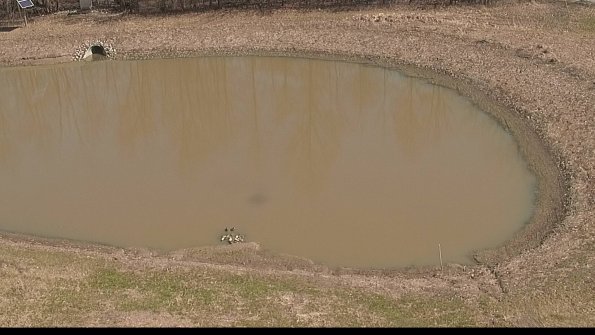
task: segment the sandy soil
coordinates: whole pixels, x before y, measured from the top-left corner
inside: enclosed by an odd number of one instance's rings
[[[139,256],[149,263],[196,261],[257,270],[278,271],[302,271],[347,276],[358,286],[380,281],[400,292],[416,291],[420,286],[436,288],[454,285],[459,292],[488,292],[501,301],[518,310],[508,313],[507,323],[514,325],[543,325],[553,306],[577,317],[570,324],[595,324],[593,305],[583,299],[593,300],[593,292],[580,292],[585,287],[591,287],[595,254],[595,159],[595,123],[592,118],[595,108],[595,6],[560,2],[531,3],[448,7],[444,8],[400,6],[339,11],[295,10],[249,11],[227,10],[166,16],[143,17],[119,13],[55,14],[30,20],[28,27],[0,33],[0,64],[5,66],[28,65],[71,61],[80,45],[99,39],[115,47],[115,58],[181,57],[208,54],[275,54],[338,58],[374,63],[397,68],[409,74],[426,77],[440,84],[458,89],[491,114],[518,139],[520,148],[539,180],[539,203],[531,223],[510,242],[494,250],[480,251],[476,254],[477,265],[472,267],[451,266],[448,278],[436,275],[436,269],[408,269],[395,272],[365,272],[346,269],[327,269],[304,260],[280,258],[247,246],[245,257],[227,257],[229,251],[206,249],[176,252],[168,255],[156,255],[149,251],[123,250],[28,238],[4,233],[0,243],[9,247],[70,250],[81,253],[122,254],[120,261],[137,261]]]

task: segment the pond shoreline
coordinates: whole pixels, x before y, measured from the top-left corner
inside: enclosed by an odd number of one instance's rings
[[[22,228],[7,224],[4,229],[30,231],[72,238],[92,239],[91,231],[103,237],[97,242],[126,247],[132,245],[169,249],[212,245],[214,231],[222,230],[221,214],[205,214],[214,208],[227,213],[225,221],[239,223],[252,240],[277,251],[312,257],[326,264],[368,268],[397,267],[412,264],[437,264],[437,240],[449,251],[445,260],[469,265],[473,260],[471,253],[479,247],[501,244],[527,224],[535,204],[535,173],[529,173],[527,163],[519,156],[518,143],[508,135],[514,131],[527,137],[528,132],[504,128],[493,119],[507,116],[497,108],[491,118],[476,105],[490,106],[481,100],[472,107],[449,80],[414,68],[397,67],[389,63],[337,56],[321,57],[301,54],[274,56],[262,52],[255,56],[213,56],[90,63],[66,63],[59,66],[3,71],[6,83],[13,83],[22,88],[32,81],[46,82],[44,118],[39,122],[47,143],[59,143],[59,138],[70,138],[69,128],[60,125],[79,124],[73,136],[84,139],[78,152],[98,148],[109,153],[132,149],[119,141],[103,147],[103,141],[78,131],[78,127],[93,133],[125,133],[135,138],[134,157],[105,155],[100,157],[123,170],[106,166],[98,170],[84,164],[76,153],[70,154],[69,166],[80,166],[99,183],[111,186],[97,191],[83,179],[61,173],[64,168],[58,157],[35,156],[54,182],[69,185],[70,193],[57,190],[49,199],[30,181],[36,174],[16,174],[5,186],[40,196],[26,206],[55,205],[51,214],[35,208],[31,211],[61,225],[61,231],[55,231],[50,223],[24,224]],[[252,219],[253,211],[242,207],[240,194],[255,192],[241,180],[259,179],[257,188],[274,198],[270,206],[260,207],[275,218]],[[238,181],[235,190],[216,202],[208,200],[220,191],[213,189],[204,199],[201,185],[177,169],[189,170],[196,170],[195,178]],[[133,202],[117,215],[103,212],[101,218],[73,215],[102,208],[119,208],[110,199],[118,197],[118,191],[112,190],[113,177]],[[16,101],[8,105],[21,106],[23,113],[3,113],[14,143],[7,145],[17,158],[20,150],[17,121],[35,111]],[[77,98],[89,94],[79,89],[80,75],[94,79],[93,89],[102,94],[87,99],[128,108],[104,110],[99,104],[84,105]],[[152,194],[169,194],[160,200],[161,211],[168,212],[171,225],[144,217],[156,209],[137,206],[150,200]],[[239,171],[211,173],[191,162],[215,156],[220,163],[232,161]],[[258,171],[240,157],[231,158],[226,152],[239,150],[236,144],[258,142],[257,149],[241,146],[247,156],[258,160]],[[156,153],[141,144],[155,140],[154,132],[171,139],[156,141],[169,149]],[[297,198],[315,208],[324,208],[324,218],[309,212],[297,213]],[[342,144],[355,142],[383,148],[384,155]],[[170,189],[167,185],[175,184],[170,175],[187,182],[188,193],[179,194],[179,188]],[[99,227],[129,220],[130,224],[114,232]],[[156,189],[130,181],[139,176],[163,188]],[[211,143],[217,153],[204,149],[195,152],[184,148],[201,147],[201,143]],[[294,234],[277,234],[278,225],[287,228],[301,226]],[[126,168],[140,156],[145,157],[134,173]],[[161,98],[145,95],[146,90],[171,92]],[[13,213],[12,220],[28,220],[28,213]],[[313,141],[302,128],[315,129],[318,135]],[[18,208],[22,202],[8,197],[3,201]],[[352,242],[369,251],[352,253]],[[246,135],[242,130],[254,123],[254,135]],[[260,89],[253,80],[241,81],[251,74],[259,78]],[[284,78],[274,86],[262,78]],[[322,113],[320,117],[301,119],[309,112]],[[170,153],[175,153],[177,163],[165,163]],[[377,162],[378,166],[358,166],[360,161]],[[363,222],[367,228],[356,236],[349,233],[360,228]],[[192,97],[174,95],[177,91],[194,92]],[[482,214],[468,208],[484,208],[492,217]],[[415,246],[408,243],[411,235],[420,236]],[[511,128],[519,122],[510,116],[506,124]],[[91,150],[82,161],[98,159]],[[381,181],[370,175],[370,171],[382,172]],[[368,122],[373,129],[352,130]],[[51,132],[59,118],[61,133]],[[189,137],[176,135],[181,131],[198,133]],[[315,148],[296,146],[295,142],[314,144]],[[72,194],[88,194],[82,203]],[[118,130],[105,125],[116,119]],[[59,87],[72,87],[65,97]],[[435,207],[445,211],[425,215]],[[211,106],[209,111],[188,104]],[[140,127],[126,120],[139,118]],[[180,204],[193,198],[191,208]],[[480,190],[493,188],[494,194],[485,194]],[[144,99],[140,111],[133,104]],[[158,166],[159,176],[148,172]],[[438,173],[443,179],[429,182]],[[414,184],[418,191],[401,186]],[[336,181],[346,175],[354,180]],[[326,251],[312,251],[323,244]],[[254,90],[248,99],[242,92]],[[54,202],[55,196],[70,200]],[[301,82],[311,88],[301,91]],[[524,152],[539,152],[528,146]],[[325,222],[326,228],[311,222]],[[137,193],[133,190],[146,188],[146,192]],[[523,214],[514,215],[521,205]],[[457,195],[459,187],[468,190]],[[503,174],[507,179],[492,179]],[[373,103],[384,100],[384,106]],[[303,158],[311,163],[301,165]],[[223,123],[217,118],[225,114]],[[276,92],[273,97],[264,92]]]
[[[289,52],[281,50],[230,50],[226,52],[205,52],[165,54],[161,52],[145,53],[140,57],[136,54],[121,54],[117,59],[124,60],[135,60],[165,58],[179,58],[231,56],[292,57],[349,62],[360,64],[367,64],[397,71],[411,77],[419,78],[440,86],[455,90],[472,101],[476,105],[499,123],[501,127],[513,135],[520,151],[532,172],[538,179],[538,195],[535,205],[534,213],[526,227],[517,233],[501,247],[494,249],[480,250],[469,256],[478,263],[493,266],[525,250],[538,246],[564,214],[565,208],[562,201],[562,196],[565,182],[556,170],[556,159],[552,156],[530,124],[526,119],[496,102],[474,86],[474,84],[455,79],[446,74],[442,74],[430,69],[420,68],[414,65],[401,63],[397,60],[376,58],[372,55],[359,55],[323,54],[315,52],[301,51]],[[55,60],[49,59],[40,59],[41,64],[52,64]]]

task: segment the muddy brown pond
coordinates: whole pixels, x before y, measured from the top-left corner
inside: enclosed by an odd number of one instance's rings
[[[456,92],[389,69],[347,62],[279,57],[208,57],[204,58],[89,62],[0,69],[0,229],[5,231],[94,242],[125,247],[146,247],[166,250],[221,244],[219,238],[227,226],[268,250],[308,258],[327,265],[371,268],[439,264],[439,244],[445,262],[469,262],[472,251],[499,246],[529,222],[536,197],[536,181],[519,152],[515,140],[494,120]]]

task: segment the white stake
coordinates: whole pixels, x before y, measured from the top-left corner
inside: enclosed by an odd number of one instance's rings
[[[440,261],[441,271],[443,271],[443,264],[442,257],[441,246],[439,242],[438,247],[439,245],[439,251]]]

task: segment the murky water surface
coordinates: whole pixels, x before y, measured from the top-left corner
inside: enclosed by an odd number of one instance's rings
[[[445,261],[466,262],[472,250],[498,246],[520,229],[532,215],[536,181],[521,158],[513,138],[494,121],[455,92],[381,68],[350,63],[303,59],[266,57],[209,57],[172,60],[84,62],[63,65],[0,69],[0,229],[45,236],[78,239],[116,245],[171,249],[217,244],[224,228],[234,226],[245,238],[273,251],[307,257],[326,264],[359,267],[388,267],[439,263],[439,243]]]

